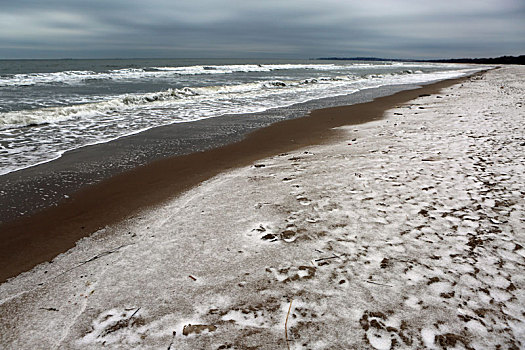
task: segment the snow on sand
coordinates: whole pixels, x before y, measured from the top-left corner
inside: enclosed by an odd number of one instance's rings
[[[424,96],[387,112],[386,119],[356,127],[345,127],[346,139],[262,160],[250,168],[238,169],[216,177],[159,208],[143,213],[117,227],[107,228],[79,242],[74,249],[0,286],[0,343],[4,348],[62,349],[131,348],[172,349],[308,349],[497,349],[525,348],[525,125],[524,121],[525,71],[524,67],[504,67],[442,91],[440,95]]]

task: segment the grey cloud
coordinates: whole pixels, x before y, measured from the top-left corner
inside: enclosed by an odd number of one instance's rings
[[[110,57],[196,57],[244,57],[261,55],[271,57],[365,56],[402,57],[455,57],[523,54],[525,47],[525,4],[522,0],[474,0],[429,2],[417,0],[377,0],[373,2],[328,0],[322,1],[305,0],[268,1],[206,0],[194,1],[164,0],[139,1],[135,0],[93,1],[63,0],[20,0],[0,4],[0,57]]]

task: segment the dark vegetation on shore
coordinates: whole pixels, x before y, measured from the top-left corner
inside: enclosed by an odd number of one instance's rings
[[[521,55],[519,56],[502,56],[494,58],[470,58],[448,59],[421,60],[413,59],[391,59],[371,57],[353,57],[349,58],[343,57],[332,57],[318,58],[318,60],[343,60],[366,61],[391,61],[414,62],[423,62],[446,63],[462,63],[485,64],[516,64],[525,65],[525,55]]]

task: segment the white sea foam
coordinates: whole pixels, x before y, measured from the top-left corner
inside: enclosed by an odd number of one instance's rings
[[[392,63],[376,63],[372,64],[362,63],[342,64],[252,64],[230,65],[201,65],[170,67],[125,68],[101,72],[89,71],[80,71],[76,70],[45,73],[37,73],[15,74],[0,76],[0,87],[5,86],[30,86],[35,85],[58,84],[71,85],[85,83],[91,80],[118,80],[157,79],[168,78],[180,75],[201,75],[228,74],[246,72],[263,72],[295,70],[335,71],[339,70],[354,69],[368,69],[390,67],[421,67],[421,64],[416,64],[397,62]],[[442,67],[454,68],[459,65],[442,65]],[[435,67],[438,65],[432,64],[424,64],[428,67]]]
[[[364,83],[356,89],[366,88],[397,83],[401,84],[414,83],[420,83],[431,80],[448,78],[461,75],[464,71],[451,71],[428,74],[418,73],[422,75],[414,78],[407,77],[399,78],[399,75],[415,74],[409,70],[400,73],[382,74],[372,74],[361,77],[350,75],[331,77],[310,78],[299,80],[274,80],[259,82],[227,85],[173,89],[151,93],[122,95],[110,100],[99,102],[80,104],[70,106],[56,107],[0,113],[0,129],[5,128],[60,122],[72,118],[87,118],[108,113],[120,112],[146,105],[150,108],[155,106],[164,107],[171,102],[193,98],[200,95],[205,95],[207,100],[211,102],[215,99],[219,100],[226,95],[231,98],[250,97],[255,99],[266,97],[274,92],[267,91],[279,89],[284,93],[317,92],[321,88],[327,91],[313,97],[325,97],[348,93],[348,90],[332,91],[328,88],[342,88],[358,82]],[[280,106],[280,104],[273,105],[273,101],[266,101],[268,108]],[[301,95],[297,95],[297,101],[289,101],[292,103],[304,100]]]
[[[274,80],[262,82],[227,85],[174,89],[144,94],[128,94],[106,101],[69,106],[17,111],[0,114],[0,128],[7,128],[57,122],[72,118],[87,118],[108,113],[119,112],[139,108],[146,105],[150,108],[155,107],[165,107],[171,102],[177,101],[180,105],[184,99],[189,102],[197,96],[205,96],[209,102],[222,98],[226,95],[232,98],[246,97],[261,98],[268,94],[267,90],[286,89],[290,92],[295,92],[301,89],[305,90],[305,85],[318,84],[329,84],[333,82],[352,82],[356,79],[350,75],[334,78],[305,79],[298,81],[290,81]]]
[[[264,64],[266,65],[258,64],[245,64],[243,65],[213,65],[205,66],[199,65],[183,67],[152,67],[152,69],[159,71],[166,71],[175,72],[179,74],[225,74],[239,72],[267,72],[279,70],[305,69],[314,70],[331,70],[339,68],[346,68],[347,66],[331,64]]]
[[[326,70],[343,69],[348,66],[337,66],[333,64],[286,64],[274,65],[268,64],[266,65],[212,65],[208,66],[198,65],[192,66],[170,67],[128,68],[105,71],[106,72],[83,71],[68,71],[45,73],[13,74],[0,77],[0,86],[25,86],[47,84],[76,84],[83,83],[90,80],[108,80],[106,79],[118,80],[172,77],[177,75],[224,74],[228,74],[240,72],[269,72],[277,70]]]

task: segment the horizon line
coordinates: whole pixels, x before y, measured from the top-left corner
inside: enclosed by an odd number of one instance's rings
[[[425,61],[448,60],[467,60],[494,59],[507,57],[514,58],[524,57],[525,55],[508,55],[504,55],[489,57],[467,57],[453,58],[449,57],[429,58],[389,58],[373,56],[327,56],[323,57],[293,58],[284,58],[274,57],[270,58],[266,57],[97,57],[88,57],[74,58],[70,57],[50,58],[0,58],[0,61],[4,61],[39,60],[43,61],[50,60],[189,60],[206,59],[215,60],[228,59],[251,60],[365,60],[367,59],[383,61]]]

